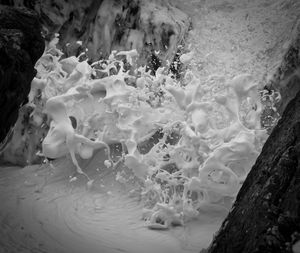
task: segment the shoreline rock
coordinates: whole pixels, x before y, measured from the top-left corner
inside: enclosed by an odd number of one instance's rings
[[[36,73],[34,66],[35,63],[42,54],[44,49],[44,41],[41,35],[41,27],[39,23],[38,15],[33,11],[23,8],[14,8],[0,5],[0,94],[0,106],[1,110],[0,117],[1,126],[0,131],[0,151],[3,149],[7,142],[12,131],[12,128],[17,120],[20,107],[26,103],[27,103],[27,96],[30,91],[31,82]],[[10,133],[8,138],[5,137]]]

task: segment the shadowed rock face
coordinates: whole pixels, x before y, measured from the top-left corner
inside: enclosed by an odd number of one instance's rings
[[[67,56],[74,55],[78,55],[83,49],[88,48],[88,55],[91,61],[94,61],[108,56],[112,50],[127,50],[136,49],[140,54],[138,65],[148,65],[151,69],[156,69],[161,65],[166,65],[167,61],[172,62],[177,50],[177,46],[182,42],[190,26],[190,21],[187,15],[163,0],[94,0],[76,1],[56,0],[34,1],[16,1],[1,1],[6,4],[26,6],[34,9],[40,14],[42,23],[46,31],[50,36],[56,33],[60,33],[60,45]],[[75,43],[82,40],[82,43]]]
[[[300,19],[295,25],[293,31],[290,42],[286,49],[286,52],[282,61],[280,65],[276,71],[273,77],[270,81],[266,86],[269,89],[278,91],[281,95],[281,99],[277,106],[279,113],[282,114],[284,110],[287,105],[295,96],[300,89]]]
[[[27,51],[30,58],[33,64],[40,58],[44,50],[44,40],[41,35],[41,26],[39,18],[37,14],[31,10],[24,8],[12,8],[0,5],[0,29],[16,29],[20,31],[23,35],[23,39],[21,41],[21,48]]]
[[[0,152],[9,138],[8,134],[18,118],[18,112],[20,107],[27,102],[27,96],[30,90],[32,80],[36,73],[34,67],[35,63],[42,54],[44,49],[44,42],[41,33],[41,27],[39,23],[37,14],[24,8],[13,8],[0,6],[0,95],[0,144]]]

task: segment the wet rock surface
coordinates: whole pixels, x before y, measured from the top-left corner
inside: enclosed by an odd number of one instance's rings
[[[20,107],[27,102],[27,96],[30,90],[30,84],[36,73],[34,66],[35,63],[42,54],[44,49],[44,42],[41,33],[41,26],[40,26],[37,14],[24,8],[14,8],[2,6],[0,4],[0,94],[0,106],[1,110],[0,117],[0,137],[1,149],[4,147],[10,136],[11,130],[17,120]]]
[[[272,90],[279,91],[280,95],[281,95],[281,99],[277,105],[278,110],[281,115],[290,100],[291,101],[295,96],[300,89],[300,28],[300,20],[298,20],[293,29],[291,38],[285,46],[285,53],[282,62],[276,70],[273,77],[266,86]]]
[[[80,54],[84,49],[88,49],[87,55],[91,61],[106,58],[114,50],[126,50],[137,49],[140,55],[137,65],[147,65],[152,69],[156,69],[162,65],[167,66],[167,61],[172,62],[177,51],[178,44],[182,44],[190,25],[190,21],[187,15],[182,12],[165,1],[157,0],[128,1],[106,0],[68,1],[60,0],[52,1],[1,1],[4,3],[16,6],[20,5],[35,9],[40,15],[46,33],[51,37],[55,33],[60,33],[60,40],[59,44],[67,56]]]

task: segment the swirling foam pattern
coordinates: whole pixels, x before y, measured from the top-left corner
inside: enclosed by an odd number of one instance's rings
[[[0,185],[1,192],[0,197],[1,204],[0,221],[0,247],[3,252],[66,252],[103,252],[107,253],[128,252],[197,252],[200,246],[196,239],[199,235],[208,241],[211,234],[207,234],[206,230],[195,232],[197,224],[188,228],[179,227],[167,234],[149,230],[144,226],[144,222],[141,218],[142,214],[142,203],[137,190],[141,185],[133,176],[127,168],[121,166],[112,171],[108,171],[104,164],[105,156],[104,151],[98,151],[90,161],[79,160],[80,165],[95,181],[92,188],[87,189],[85,177],[79,175],[76,181],[70,182],[69,177],[73,171],[71,160],[59,159],[50,166],[46,165],[26,167],[22,169],[8,167],[2,170]],[[126,186],[115,180],[116,174],[122,170],[127,171],[128,179]],[[216,224],[215,220],[220,214],[214,218],[210,217],[203,223],[205,227],[210,226],[216,229]],[[207,225],[210,221],[214,225]]]

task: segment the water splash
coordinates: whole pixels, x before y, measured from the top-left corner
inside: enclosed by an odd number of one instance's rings
[[[108,59],[88,64],[87,60],[81,60],[82,56],[62,59],[62,52],[56,48],[57,38],[50,43],[36,66],[38,73],[32,84],[32,89],[29,100],[38,109],[33,112],[34,117],[46,109],[53,120],[50,126],[50,130],[43,143],[45,156],[47,152],[45,145],[48,143],[57,145],[53,150],[64,149],[64,151],[52,155],[52,159],[70,153],[78,171],[83,173],[76,162],[75,153],[79,153],[82,158],[90,158],[97,144],[123,143],[123,154],[118,162],[122,161],[142,183],[141,194],[145,208],[143,217],[148,227],[155,229],[166,229],[173,225],[180,225],[189,220],[198,216],[200,211],[221,208],[229,210],[241,185],[255,161],[267,136],[267,132],[261,123],[261,117],[265,107],[261,101],[258,85],[250,75],[246,74],[238,76],[222,85],[215,85],[215,76],[211,76],[206,82],[200,82],[189,69],[181,81],[173,79],[162,67],[152,76],[144,66],[133,70],[129,67],[134,64],[137,54],[135,50],[127,52],[112,52]],[[126,184],[126,173],[122,171],[117,173],[116,180]],[[34,99],[38,89],[42,94],[42,102],[36,105]],[[181,56],[185,63],[191,62],[192,52]],[[108,170],[112,169],[114,162],[111,158],[104,163]],[[78,148],[83,143],[92,148],[81,152]],[[72,133],[72,145],[68,145],[67,136]],[[72,127],[72,123],[69,117],[76,119],[76,128]],[[269,101],[272,96],[264,93],[263,98]],[[55,138],[50,139],[54,128],[57,133]],[[50,102],[56,101],[53,108],[49,111]],[[63,111],[64,117],[58,115]]]

